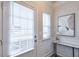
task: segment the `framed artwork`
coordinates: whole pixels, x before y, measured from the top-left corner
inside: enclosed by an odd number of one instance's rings
[[[67,15],[66,15],[58,17],[57,29],[57,33],[58,35],[71,36],[75,36],[75,14],[69,14]]]

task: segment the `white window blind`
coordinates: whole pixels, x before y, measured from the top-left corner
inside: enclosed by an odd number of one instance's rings
[[[10,17],[9,20],[10,18],[9,23],[9,55],[12,56],[13,56],[24,53],[25,52],[27,52],[33,49],[34,49],[34,11],[31,9],[27,7],[21,5],[15,2],[10,2],[10,12],[9,13]]]
[[[43,39],[49,39],[50,37],[50,15],[46,13],[43,13]]]

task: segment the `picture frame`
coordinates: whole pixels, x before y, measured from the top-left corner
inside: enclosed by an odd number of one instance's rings
[[[66,36],[70,36],[74,37],[75,35],[75,13],[71,13],[73,14],[62,15],[64,16],[59,16],[57,22],[57,34],[59,35]]]

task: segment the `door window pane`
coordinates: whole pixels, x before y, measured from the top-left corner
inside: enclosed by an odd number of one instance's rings
[[[50,15],[46,13],[43,13],[43,39],[49,39],[50,37]]]

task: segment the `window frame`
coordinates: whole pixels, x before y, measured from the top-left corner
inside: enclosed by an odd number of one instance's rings
[[[3,43],[3,55],[4,57],[8,57],[10,55],[8,55],[9,43],[8,45],[9,41],[9,37],[8,39],[9,31],[8,32],[9,24],[9,16],[10,18],[9,13],[10,9],[9,11],[10,6],[10,2],[3,2],[3,12],[2,10],[3,14],[2,12],[3,16],[3,19],[2,24],[3,22],[2,26],[3,32],[2,30],[3,35],[2,33],[3,37],[3,41],[2,39]],[[36,22],[36,17],[35,19],[36,15],[36,11],[35,10],[37,9],[32,6],[24,2],[21,2],[11,1],[17,3],[23,6],[31,9],[34,10],[34,23]],[[36,36],[36,28],[35,23],[34,25],[34,32]],[[24,53],[19,53],[13,56],[17,56],[21,54],[25,53],[27,52],[22,52]],[[35,49],[35,44],[34,47]],[[5,7],[6,7],[6,8],[5,9]],[[8,12],[7,13],[7,11],[8,11]],[[28,52],[29,52],[29,51],[28,50]]]

